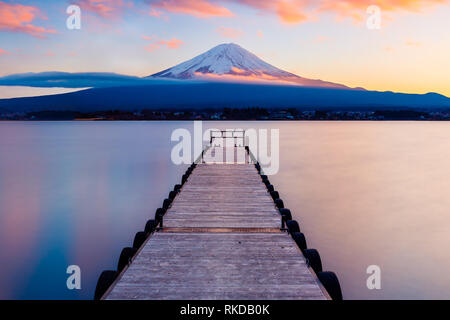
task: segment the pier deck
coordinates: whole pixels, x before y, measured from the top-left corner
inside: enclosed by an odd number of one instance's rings
[[[204,163],[198,164],[164,216],[163,228],[151,236],[141,248],[129,266],[121,273],[116,281],[104,295],[103,299],[179,299],[183,300],[214,299],[330,299],[325,289],[321,285],[313,271],[307,265],[305,259],[293,240],[286,232],[280,230],[281,220],[273,201],[254,166],[248,162],[248,155],[236,164],[216,163],[217,155],[227,151],[234,154],[234,162],[244,148],[211,148],[204,158]]]

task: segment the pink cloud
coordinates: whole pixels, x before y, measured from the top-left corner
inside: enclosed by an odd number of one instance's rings
[[[148,0],[152,7],[172,13],[187,14],[202,18],[211,17],[230,17],[234,14],[226,7],[231,4],[238,4],[255,9],[262,13],[266,13],[276,15],[282,23],[291,24],[297,24],[313,19],[315,14],[322,12],[329,12],[334,13],[340,18],[350,18],[357,21],[363,20],[367,15],[366,10],[369,5],[377,5],[384,11],[394,12],[401,11],[408,11],[419,12],[427,8],[440,4],[447,4],[450,0],[342,0],[338,1],[334,0],[152,0]]]
[[[419,47],[423,46],[422,45],[421,43],[410,38],[406,40],[405,43],[406,46]]]
[[[150,1],[152,6],[173,13],[187,14],[202,18],[215,17],[231,17],[235,15],[225,6],[229,4],[239,4],[251,7],[257,9],[262,12],[268,12],[278,15],[283,22],[288,23],[298,23],[306,20],[306,16],[303,11],[303,4],[308,0],[156,0],[154,1]]]
[[[322,0],[318,11],[327,11],[336,13],[340,19],[349,17],[355,21],[363,21],[367,15],[365,10],[371,5],[378,5],[382,11],[389,12],[407,11],[414,12],[419,12],[430,7],[441,4],[445,4],[449,2],[448,0],[346,0],[340,1],[326,0]]]
[[[303,11],[303,2],[299,1],[277,0],[277,6],[276,11],[278,15],[282,22],[291,24],[295,23],[299,23],[308,20],[307,16]]]
[[[37,26],[32,23],[35,18],[39,17],[44,20],[45,18],[37,7],[29,6],[18,4],[11,4],[0,1],[0,30],[8,31],[13,32],[25,33],[39,38],[45,38],[47,34],[53,34],[57,31],[50,29],[46,29],[45,27]]]
[[[167,41],[163,41],[165,40],[160,41],[160,44],[167,46],[167,48],[172,49],[176,49],[180,47],[183,43],[184,42],[180,40],[175,38],[173,38]]]
[[[111,19],[115,19],[122,15],[126,9],[132,7],[133,3],[129,1],[121,0],[79,0],[74,3],[79,5],[83,11],[91,12],[103,18]]]
[[[327,36],[320,35],[316,36],[313,40],[313,42],[318,43],[320,43],[328,41],[330,39]]]
[[[207,0],[157,0],[151,2],[153,7],[165,10],[172,13],[186,14],[201,18],[218,17],[229,17],[233,16],[230,10],[222,6],[215,1]]]
[[[428,6],[432,6],[436,4],[444,4],[448,2],[448,0],[343,0],[339,1],[329,0],[321,0],[321,8],[327,8],[331,10],[344,13],[348,13],[354,10],[361,10],[365,12],[365,9],[371,5],[375,5],[379,6],[382,10],[391,11],[404,10],[415,11],[419,11]]]
[[[159,40],[155,37],[146,36],[142,36],[143,40],[150,41],[145,47],[145,51],[152,52],[161,49],[162,47],[166,47],[168,49],[178,49],[182,44],[183,46],[184,42],[178,39],[174,38],[167,40]]]
[[[167,19],[167,17],[163,11],[158,10],[154,8],[150,8],[150,11],[148,13],[149,16],[152,16],[158,18],[162,18]]]
[[[286,77],[282,78],[271,76],[263,73],[259,74],[253,74],[241,69],[237,68],[232,68],[232,73],[226,74],[218,74],[195,72],[194,74],[197,78],[202,79],[219,81],[228,82],[244,82],[257,83],[274,84],[295,85],[295,81],[298,81],[298,79]]]
[[[338,1],[334,0],[225,0],[228,2],[234,2],[241,3],[259,10],[265,12],[276,14],[282,22],[296,24],[312,19],[313,14],[319,12],[331,12],[336,14],[341,18],[349,17],[354,20],[362,20],[367,16],[366,9],[371,5],[378,5],[384,11],[409,11],[418,12],[429,7],[439,4],[446,4],[450,0],[342,0]]]
[[[5,50],[0,48],[0,56],[8,54],[8,51]]]
[[[158,50],[162,47],[156,43],[150,43],[146,45],[145,48],[146,51],[151,52]]]
[[[243,34],[242,30],[239,30],[222,26],[216,29],[216,31],[220,34],[225,37],[234,39],[237,38],[241,37]]]

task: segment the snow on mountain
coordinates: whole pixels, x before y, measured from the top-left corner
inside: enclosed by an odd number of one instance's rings
[[[305,86],[318,87],[349,88],[344,85],[318,80],[307,79],[277,68],[262,60],[252,53],[233,43],[219,45],[202,54],[197,56],[192,59],[152,75],[148,77],[153,77],[179,79],[195,79],[238,82],[250,81],[252,82],[287,83]]]

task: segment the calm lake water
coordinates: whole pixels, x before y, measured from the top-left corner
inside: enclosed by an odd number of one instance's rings
[[[450,238],[450,123],[437,122],[203,122],[203,128],[275,128],[280,130],[280,171],[270,179],[306,235],[309,247],[319,249],[325,269],[337,272],[346,299],[359,299],[450,298],[450,251],[448,247]],[[92,299],[97,279],[102,270],[115,268],[122,248],[131,245],[135,233],[141,230],[187,167],[173,165],[169,157],[174,143],[170,141],[171,132],[177,128],[193,129],[193,122],[0,122],[0,299]],[[66,267],[73,264],[80,265],[82,274],[82,290],[68,290],[66,286]],[[381,269],[381,290],[368,290],[366,286],[366,267],[377,264]]]

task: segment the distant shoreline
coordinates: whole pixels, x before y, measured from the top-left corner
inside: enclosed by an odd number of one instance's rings
[[[246,122],[256,121],[261,122],[405,122],[409,121],[422,122],[446,122],[450,121],[450,119],[439,119],[435,120],[427,119],[394,119],[372,120],[364,119],[352,120],[344,119],[346,120],[335,119],[331,120],[327,119],[317,120],[286,119],[276,120],[261,120],[257,119],[235,120],[237,119],[229,120],[216,120],[204,119],[206,120],[198,119],[185,119],[169,120],[171,119],[163,120],[143,120],[139,119],[131,120],[113,119],[115,120],[105,119],[45,119],[23,120],[16,119],[12,120],[4,119],[0,119],[0,123],[3,122],[174,122],[197,121],[220,122],[235,122],[239,121]]]
[[[192,111],[170,111],[166,110],[160,111],[150,110],[128,111],[111,110],[109,111],[84,112],[70,111],[45,111],[21,113],[6,112],[0,113],[0,121],[5,120],[12,121],[16,120],[21,121],[137,121],[192,121],[196,120],[211,121],[450,121],[450,111],[391,110],[359,111],[335,111],[319,110],[303,111],[292,108],[282,109],[248,108],[243,109],[231,108],[225,108],[221,111],[214,110]]]

